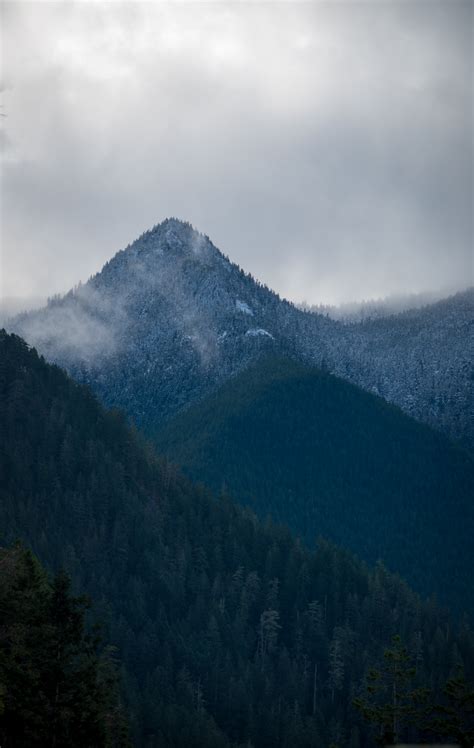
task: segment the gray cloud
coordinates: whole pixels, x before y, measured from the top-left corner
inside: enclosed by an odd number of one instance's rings
[[[2,259],[3,293],[8,296],[55,293],[83,280],[142,231],[170,214],[190,220],[232,259],[290,299],[328,303],[443,287],[464,287],[472,283],[472,3],[457,0],[381,2],[338,2],[239,4],[123,3],[6,3],[2,4],[4,93],[2,192]]]

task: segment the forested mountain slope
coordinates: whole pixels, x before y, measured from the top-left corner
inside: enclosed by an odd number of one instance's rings
[[[63,298],[53,299],[45,309],[18,316],[8,324],[49,359],[66,368],[77,380],[89,384],[106,404],[120,407],[145,429],[151,430],[237,373],[266,351],[286,352],[318,366],[324,362],[332,371],[394,402],[416,418],[436,426],[469,445],[474,445],[473,370],[473,346],[474,294],[472,290],[432,306],[380,320],[348,326],[320,315],[300,310],[259,283],[226,258],[207,238],[182,221],[170,218],[146,233],[105,265],[101,272]]]
[[[252,507],[262,518],[269,512],[275,520],[286,523],[312,545],[319,532],[358,553],[363,559],[373,563],[379,558],[405,577],[422,594],[438,593],[439,599],[459,611],[474,612],[472,573],[474,566],[474,507],[471,496],[474,483],[474,461],[469,453],[451,444],[446,437],[406,416],[397,408],[328,373],[284,359],[267,357],[229,382],[217,392],[176,417],[156,438],[160,449],[186,468],[191,476],[218,490],[224,482],[232,497]]]
[[[292,747],[338,745],[352,748],[374,746],[374,734],[361,720],[351,701],[364,688],[363,680],[370,666],[378,666],[393,634],[400,634],[415,665],[414,684],[429,686],[434,700],[441,686],[461,663],[471,678],[474,664],[474,643],[467,624],[459,628],[432,604],[422,603],[406,584],[380,566],[371,571],[348,554],[322,542],[314,554],[306,550],[285,530],[260,524],[253,515],[188,483],[143,445],[118,414],[105,411],[86,388],[73,382],[59,368],[46,364],[19,337],[0,334],[0,469],[0,513],[1,543],[23,538],[52,570],[64,565],[82,591],[89,593],[104,620],[106,639],[117,646],[124,665],[125,692],[136,746],[285,746]],[[414,731],[400,731],[400,738],[416,738]]]
[[[340,358],[333,368],[335,372],[399,405],[407,413],[438,428],[471,449],[474,443],[474,288],[430,305],[384,318],[370,320],[347,326],[345,360]]]

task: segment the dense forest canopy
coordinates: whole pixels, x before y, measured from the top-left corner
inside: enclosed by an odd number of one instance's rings
[[[472,455],[429,427],[419,423],[385,401],[327,373],[281,357],[265,356],[261,361],[224,385],[219,391],[188,409],[155,435],[159,448],[187,470],[192,479],[200,480],[216,491],[224,484],[232,497],[252,507],[263,519],[268,515],[288,525],[312,547],[319,533],[354,552],[372,564],[381,558],[391,569],[400,573],[423,595],[438,594],[439,600],[458,612],[474,613],[474,590],[471,573],[474,564],[472,488],[474,484],[474,462]]]
[[[367,679],[374,668],[383,672],[384,654],[399,635],[415,668],[413,687],[428,688],[431,705],[442,699],[445,685],[462,667],[468,680],[474,673],[474,638],[466,620],[457,625],[432,602],[424,602],[381,564],[371,569],[352,555],[321,539],[313,552],[307,549],[285,529],[268,522],[262,526],[253,513],[235,506],[224,494],[216,499],[206,489],[194,486],[143,442],[120,414],[104,410],[86,387],[76,384],[59,368],[47,364],[18,337],[0,333],[0,457],[2,476],[0,499],[1,543],[22,539],[51,571],[65,568],[72,576],[74,591],[86,592],[93,599],[95,615],[103,621],[104,638],[116,647],[123,666],[123,695],[130,719],[133,743],[138,746],[217,746],[293,747],[338,745],[358,748],[373,745],[379,730],[353,701],[365,698]],[[420,727],[400,722],[400,738],[417,739]]]

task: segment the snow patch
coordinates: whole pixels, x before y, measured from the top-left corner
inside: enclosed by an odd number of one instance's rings
[[[249,305],[237,299],[236,302],[236,306],[237,310],[245,314],[253,316],[253,312]]]
[[[274,336],[264,329],[262,328],[254,328],[247,330],[248,331],[244,334],[247,336],[265,336],[274,339]]]

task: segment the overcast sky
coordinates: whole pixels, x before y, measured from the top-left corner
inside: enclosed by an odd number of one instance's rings
[[[328,303],[472,284],[473,204],[472,127],[473,3],[454,0],[249,3],[25,2],[2,3],[2,150],[2,293],[9,296],[49,294],[65,290],[99,269],[115,252],[168,215],[189,220],[232,259],[291,300]]]

